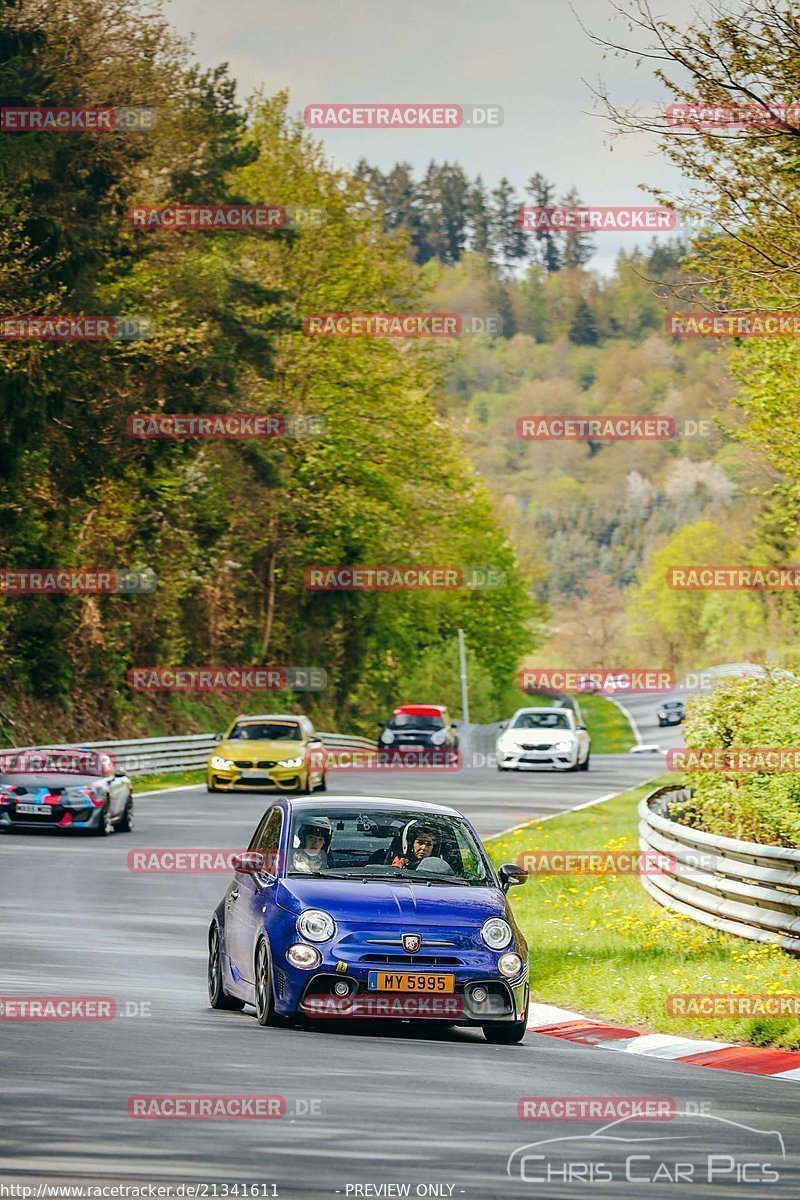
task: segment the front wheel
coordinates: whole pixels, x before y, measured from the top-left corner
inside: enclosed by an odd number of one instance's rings
[[[579,769],[582,771],[588,771],[590,764],[590,751],[589,751],[583,763],[581,763]]]
[[[92,831],[96,837],[105,837],[114,832],[114,826],[110,818],[107,804],[102,810],[100,820],[98,824]]]
[[[316,790],[320,792],[325,792],[328,790],[327,785],[327,774],[323,772],[320,782],[318,785]]]
[[[497,764],[497,770],[500,772],[504,772],[509,768],[507,768],[498,761]]]
[[[526,1017],[519,1021],[504,1023],[496,1023],[486,1024],[482,1026],[483,1031],[486,1041],[491,1044],[516,1044],[522,1041],[526,1031],[527,1019]]]
[[[116,827],[118,832],[131,832],[134,828],[134,816],[132,795],[129,794],[123,813]]]
[[[244,1008],[244,1001],[227,994],[224,989],[222,971],[220,937],[218,927],[215,922],[210,931],[209,938],[208,978],[208,994],[211,1007],[217,1009],[240,1011]]]
[[[262,938],[258,944],[255,960],[255,982],[256,1016],[258,1023],[262,1026],[272,1026],[280,1023],[275,1010],[268,951],[266,941]]]

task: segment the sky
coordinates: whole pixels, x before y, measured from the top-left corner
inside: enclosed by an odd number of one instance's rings
[[[637,69],[632,59],[609,54],[591,41],[579,22],[598,35],[627,43],[632,36],[608,0],[574,0],[574,10],[562,0],[372,0],[167,0],[166,14],[181,35],[195,35],[195,52],[205,66],[226,60],[244,95],[262,85],[269,94],[286,87],[297,112],[312,102],[440,102],[500,105],[505,112],[502,127],[489,129],[316,130],[330,159],[339,167],[351,167],[362,157],[383,170],[407,160],[421,173],[431,159],[458,162],[470,176],[480,174],[491,189],[505,174],[522,195],[526,181],[537,171],[555,182],[560,193],[575,185],[585,205],[637,205],[651,202],[636,186],[643,183],[681,191],[680,179],[649,138],[638,133],[610,141],[610,123],[595,103],[591,89],[601,78],[618,104],[660,108],[668,101],[646,63]],[[633,249],[637,235],[604,232],[596,236],[595,270],[610,271],[619,248]],[[697,6],[694,0],[655,0],[655,13],[684,26]]]

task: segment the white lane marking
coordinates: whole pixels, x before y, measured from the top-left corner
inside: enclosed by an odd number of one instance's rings
[[[618,700],[612,697],[608,697],[611,703],[615,705],[622,714],[626,717],[630,724],[638,746],[642,746],[642,737],[637,723],[632,713]]]
[[[164,794],[191,790],[196,790],[202,788],[202,783],[188,785],[181,785],[173,787],[167,787],[151,791],[143,792],[133,792],[133,797],[136,799]]]

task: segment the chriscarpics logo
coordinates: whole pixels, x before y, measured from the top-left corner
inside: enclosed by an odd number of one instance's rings
[[[640,1197],[657,1185],[676,1187],[676,1194],[684,1194],[694,1183],[700,1192],[704,1185],[715,1184],[723,1195],[726,1187],[745,1185],[767,1187],[780,1181],[786,1155],[782,1134],[774,1130],[763,1129],[707,1113],[705,1104],[685,1102],[667,1124],[653,1124],[637,1112],[595,1128],[593,1132],[556,1137],[547,1136],[552,1127],[542,1124],[542,1138],[517,1148],[508,1158],[506,1172],[510,1179],[528,1186],[532,1195],[575,1195],[575,1185],[607,1185],[606,1195]]]

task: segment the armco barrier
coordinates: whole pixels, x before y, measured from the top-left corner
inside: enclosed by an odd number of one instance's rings
[[[175,737],[162,737],[145,739],[79,743],[82,747],[99,751],[106,751],[114,757],[118,771],[133,776],[153,774],[163,774],[205,767],[209,753],[217,743],[217,736],[210,734],[198,734]],[[318,734],[326,748],[375,749],[376,743],[362,737],[324,732]],[[2,754],[15,753],[13,748],[3,749]],[[58,749],[57,745],[39,749]]]
[[[640,877],[644,887],[654,900],[705,925],[751,940],[775,943],[790,951],[800,952],[800,849],[769,846],[711,834],[677,823],[666,815],[670,801],[689,798],[691,792],[669,785],[656,790],[639,802],[640,847],[669,857],[669,870]]]

